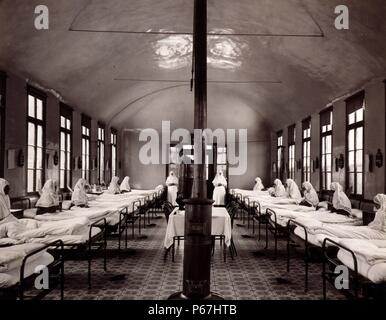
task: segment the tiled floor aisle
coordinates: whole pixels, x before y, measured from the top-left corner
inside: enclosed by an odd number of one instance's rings
[[[130,248],[136,251],[131,255],[124,255],[120,259],[112,256],[108,261],[108,273],[103,271],[101,258],[93,262],[93,286],[90,291],[87,287],[87,261],[69,261],[65,263],[65,299],[167,299],[171,294],[181,290],[182,278],[182,264],[183,242],[176,254],[176,261],[172,264],[170,256],[167,261],[163,260],[164,253],[163,242],[166,225],[165,219],[157,219],[157,227],[144,229],[148,238],[144,240],[136,239],[129,242]],[[321,299],[322,295],[321,276],[321,266],[313,263],[310,268],[310,287],[308,293],[304,293],[304,269],[302,261],[299,257],[292,260],[292,267],[290,275],[285,274],[285,242],[280,243],[278,259],[274,261],[272,257],[273,249],[265,250],[265,256],[255,257],[252,252],[258,250],[264,252],[263,241],[259,244],[256,240],[242,238],[241,234],[246,232],[245,228],[234,225],[233,235],[238,255],[233,261],[229,256],[225,264],[222,259],[222,249],[217,245],[212,264],[212,290],[227,299],[267,299],[271,300],[284,299]],[[328,293],[330,299],[342,299],[343,297],[339,292],[330,287]],[[278,284],[277,277],[284,277],[289,280],[289,284]],[[46,298],[51,299],[58,299],[58,292],[56,290]],[[117,242],[111,239],[108,243],[109,248],[116,247]],[[125,275],[125,279],[115,280],[110,279],[116,275]]]

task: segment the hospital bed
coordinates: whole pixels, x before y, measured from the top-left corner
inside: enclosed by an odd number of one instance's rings
[[[327,281],[334,284],[339,273],[336,269],[342,270],[342,264],[348,268],[348,282],[343,292],[347,297],[356,299],[363,298],[372,298],[386,300],[386,240],[371,240],[341,239],[333,240],[329,238],[325,238],[323,242],[323,267],[322,271],[323,289],[323,299],[327,300]],[[331,251],[331,246],[335,249]]]
[[[70,259],[75,256],[87,259],[88,263],[88,284],[91,288],[91,271],[92,261],[96,253],[102,251],[104,258],[104,269],[106,272],[106,219],[103,218],[92,223],[84,217],[75,219],[68,219],[54,222],[50,221],[42,222],[30,219],[23,219],[7,222],[1,225],[1,234],[0,245],[14,245],[26,243],[31,244],[49,245],[51,243],[57,241],[61,241],[64,249],[62,253],[65,259]],[[56,253],[57,250],[51,248],[50,252]]]
[[[321,230],[338,230],[346,228],[349,230],[358,230],[358,232],[364,228],[362,219],[363,215],[363,211],[352,210],[356,215],[348,217],[329,212],[324,214],[313,215],[310,217],[303,216],[296,218],[292,218],[288,220],[286,234],[287,232],[287,272],[291,271],[290,270],[291,248],[296,247],[301,247],[304,249],[303,253],[303,257],[305,265],[305,290],[308,291],[308,275],[309,263],[314,262],[321,262],[322,255],[323,240],[328,237],[328,234],[323,234]],[[353,237],[353,234],[348,230],[346,234],[348,238]],[[364,238],[369,234],[365,233],[361,236]],[[378,235],[378,237],[383,238],[382,234]]]
[[[59,240],[46,245],[28,244],[23,244],[4,247],[0,247],[0,300],[13,300],[17,299],[22,300],[35,300],[43,298],[58,286],[60,287],[60,297],[62,301],[64,297],[64,270],[63,247],[63,242]],[[35,288],[31,289],[39,272],[45,266],[48,272],[48,288],[39,289]],[[49,254],[49,250],[56,250],[56,255]]]

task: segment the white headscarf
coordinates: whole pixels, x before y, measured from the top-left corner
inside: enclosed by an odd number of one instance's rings
[[[120,191],[129,191],[127,192],[131,191],[131,188],[129,182],[130,179],[127,175],[122,182],[120,186]]]
[[[71,201],[77,206],[86,205],[88,204],[88,200],[87,195],[85,188],[85,187],[87,183],[85,179],[79,179],[74,188]]]
[[[257,177],[255,180],[255,184],[253,190],[254,191],[262,191],[264,188],[264,186],[262,182],[261,178]]]
[[[380,231],[386,232],[386,195],[384,194],[379,194],[374,197],[374,202],[378,204],[380,207],[377,211],[374,220],[369,225],[370,228]]]
[[[10,203],[10,199],[8,195],[6,195],[4,190],[7,185],[9,185],[8,181],[7,181],[4,179],[0,178],[0,221],[4,219],[10,215],[10,210],[11,206]]]
[[[284,187],[280,179],[275,179],[274,182],[274,191],[273,195],[276,197],[284,197],[286,196],[286,192]]]
[[[112,179],[107,192],[111,194],[116,194],[120,193],[120,188],[118,183],[119,181],[119,177],[115,176]]]
[[[59,206],[59,199],[56,188],[56,183],[54,180],[50,179],[48,180],[47,180],[42,189],[41,195],[39,199],[36,204],[36,207],[48,208],[53,207]]]
[[[168,185],[173,184],[178,185],[178,179],[175,175],[173,171],[171,171],[166,181],[166,185]]]
[[[223,171],[221,170],[219,170],[216,175],[213,181],[212,182],[215,187],[219,184],[220,184],[226,188],[227,186],[227,182],[223,174]]]
[[[299,189],[298,186],[295,181],[291,179],[287,179],[286,182],[288,189],[288,197],[297,201],[300,202],[302,197]]]
[[[302,185],[305,191],[304,192],[304,200],[311,205],[315,207],[318,205],[319,201],[319,199],[317,193],[314,188],[310,182],[307,181],[302,184]]]
[[[333,197],[333,207],[337,210],[343,210],[351,214],[352,210],[351,203],[349,199],[345,193],[344,194],[343,188],[339,183],[335,182],[331,184],[331,190],[335,191]]]

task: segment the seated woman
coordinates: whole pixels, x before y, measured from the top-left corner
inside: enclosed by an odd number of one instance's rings
[[[298,186],[294,180],[292,179],[287,179],[286,182],[287,187],[288,191],[287,196],[288,194],[288,198],[296,200],[297,203],[300,203],[302,199],[302,197]]]
[[[214,205],[217,206],[221,206],[225,205],[225,198],[226,192],[227,182],[223,174],[222,170],[219,170],[216,176],[212,182],[215,188],[214,189],[213,195]]]
[[[301,202],[300,205],[309,207],[313,207],[317,208],[317,207],[319,203],[319,199],[317,193],[314,188],[310,182],[307,181],[302,184],[303,194],[304,192],[304,197]]]
[[[347,216],[351,215],[352,211],[352,208],[351,203],[349,199],[345,193],[344,194],[343,188],[339,183],[336,182],[332,183],[330,188],[334,191],[332,206],[330,203],[328,207],[330,211]]]
[[[16,220],[16,219],[11,213],[10,209],[11,209],[9,196],[10,188],[8,181],[4,179],[0,178],[0,223],[4,223]]]
[[[356,239],[379,240],[386,240],[386,194],[379,194],[374,197],[374,201],[377,212],[375,218],[372,223],[367,226],[358,226],[335,224],[323,224],[313,233],[320,234],[326,237],[334,237],[342,239]]]
[[[88,207],[88,199],[86,191],[86,187],[87,183],[85,179],[79,179],[74,188],[74,189],[71,200],[73,205],[80,207]]]
[[[178,179],[175,175],[173,171],[171,171],[166,181],[166,183],[168,190],[167,197],[167,201],[171,203],[173,206],[177,206],[178,205],[176,201],[177,200],[178,186]]]
[[[374,210],[376,210],[376,214],[374,220],[367,226],[371,228],[371,229],[379,231],[386,232],[386,195],[384,194],[379,194],[375,196],[374,201],[375,206]]]
[[[280,179],[275,179],[274,182],[274,186],[268,190],[269,194],[274,197],[286,197],[287,195],[285,188],[282,183]]]
[[[255,180],[255,184],[253,190],[254,191],[261,191],[265,189],[263,184],[261,178],[257,177]]]
[[[108,189],[107,193],[112,194],[119,194],[121,193],[120,188],[118,183],[119,181],[119,177],[115,176],[112,179]]]
[[[57,185],[55,181],[51,179],[50,179],[48,180],[47,180],[42,189],[40,197],[36,204],[37,211],[36,214],[52,213],[56,212],[59,208],[59,197],[57,191]]]
[[[131,188],[129,182],[130,179],[127,175],[122,182],[120,186],[120,190],[122,194],[123,193],[131,192]]]

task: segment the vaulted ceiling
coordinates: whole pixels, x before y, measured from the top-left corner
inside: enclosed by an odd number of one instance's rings
[[[162,120],[176,120],[176,126],[193,126],[191,117],[194,97],[190,91],[193,12],[193,0],[44,0],[50,11],[50,30],[41,32],[34,28],[34,8],[42,1],[28,0],[1,0],[0,5],[0,68],[10,71],[59,93],[66,102],[101,120],[119,127],[133,128],[147,126],[149,117],[153,126]],[[225,125],[230,128],[233,120],[237,122],[239,105],[249,109],[275,129],[319,110],[332,100],[359,87],[371,79],[386,76],[386,0],[208,0],[208,46],[208,105],[210,118],[225,112],[230,114]],[[346,3],[350,10],[350,30],[337,30],[334,26],[335,6]],[[234,127],[242,127],[242,122]]]

